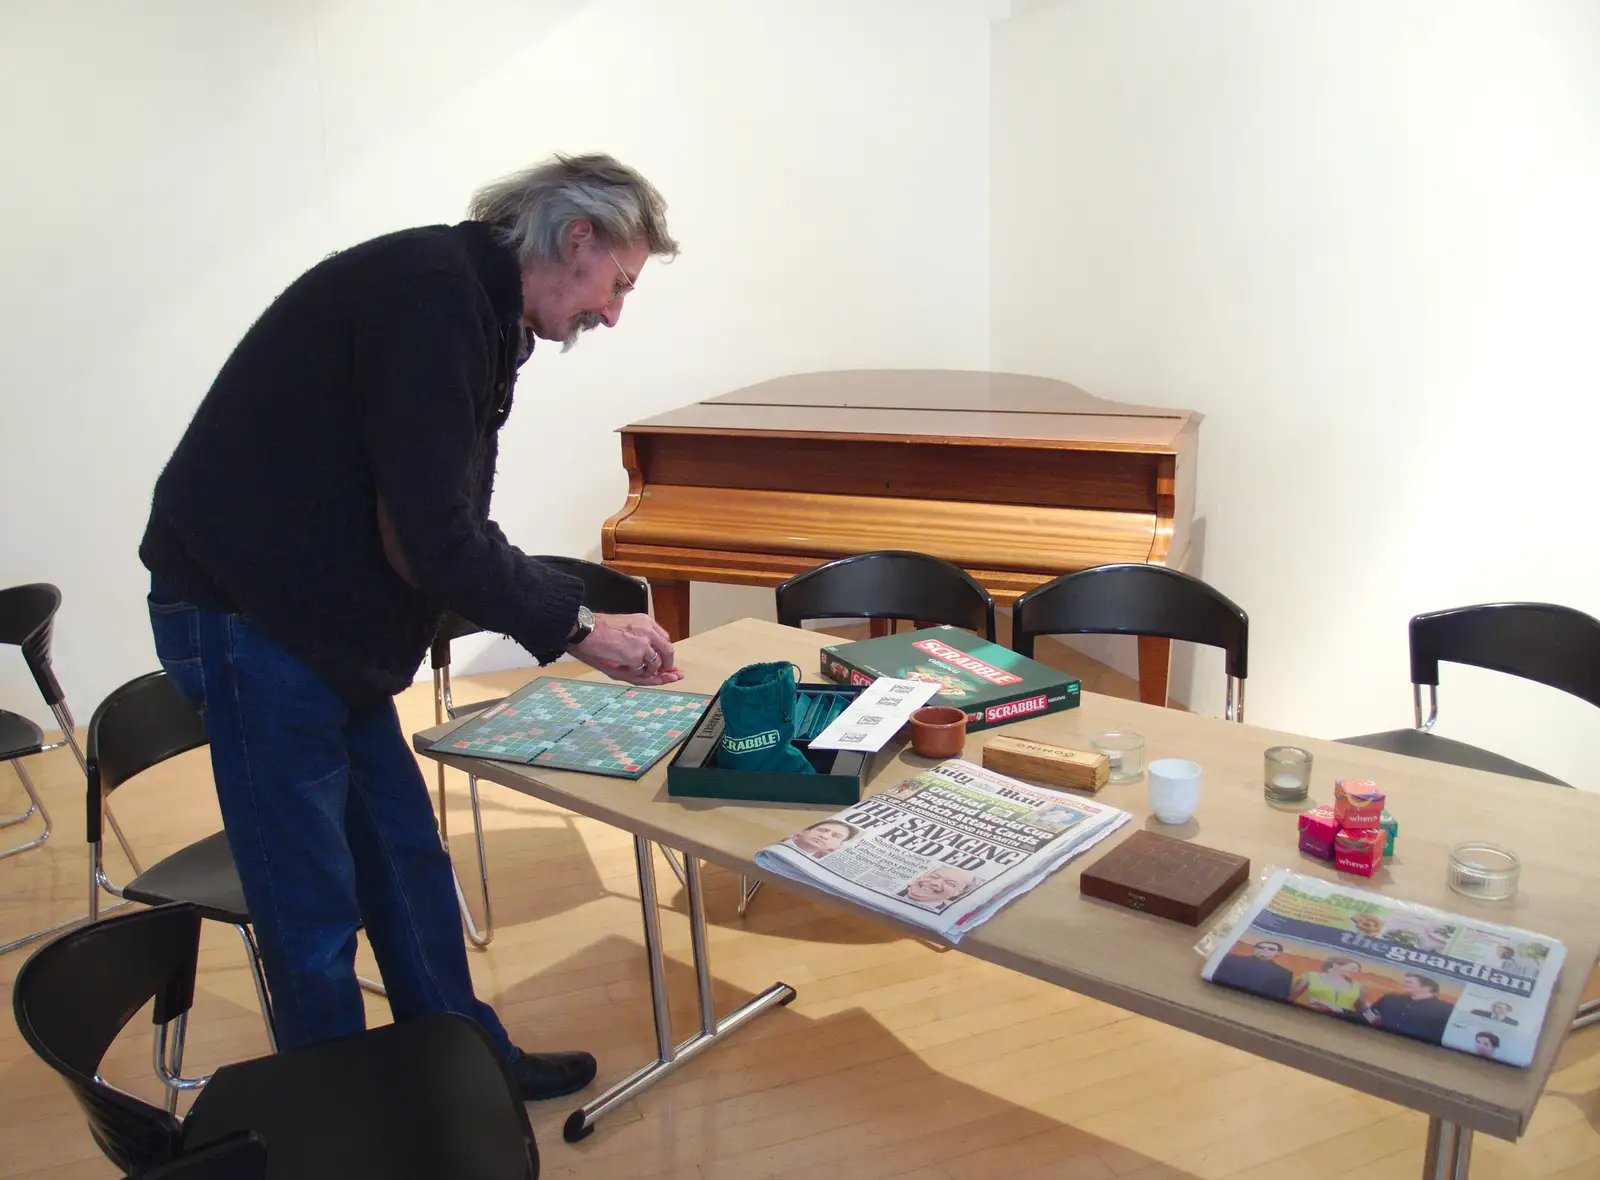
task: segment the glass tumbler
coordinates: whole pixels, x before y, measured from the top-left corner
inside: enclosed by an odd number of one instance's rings
[[[1313,759],[1309,751],[1293,746],[1275,746],[1265,750],[1264,767],[1264,794],[1268,801],[1276,803],[1301,803],[1308,797]]]

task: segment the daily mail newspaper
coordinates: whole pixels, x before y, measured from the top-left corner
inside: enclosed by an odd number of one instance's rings
[[[1529,1066],[1565,954],[1564,945],[1550,937],[1399,901],[1374,893],[1280,869],[1269,875],[1234,926],[1217,943],[1201,973],[1207,980],[1348,1021],[1520,1067]]]
[[[1128,812],[1007,777],[963,760],[947,760],[758,852],[755,860],[764,868],[809,883],[936,933],[954,943],[1004,905],[1132,818]]]

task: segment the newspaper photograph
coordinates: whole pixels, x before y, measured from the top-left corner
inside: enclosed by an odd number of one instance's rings
[[[957,758],[940,763],[759,851],[755,859],[764,868],[800,880],[915,924],[954,942],[1003,906],[1131,818],[1128,812],[1005,776]]]
[[[1520,1067],[1529,1066],[1566,951],[1559,940],[1398,900],[1279,868],[1267,878],[1243,914],[1208,957],[1201,975],[1207,980],[1354,1023]]]

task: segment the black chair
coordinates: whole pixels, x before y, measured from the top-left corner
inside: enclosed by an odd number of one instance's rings
[[[1125,634],[1156,637],[1217,647],[1225,652],[1227,681],[1226,718],[1243,723],[1248,646],[1248,618],[1244,610],[1199,578],[1165,567],[1136,563],[1101,565],[1059,577],[1022,595],[1013,606],[1013,649],[1031,658],[1037,636],[1059,634]]]
[[[194,995],[202,913],[190,904],[124,913],[58,937],[32,954],[14,982],[13,1005],[17,1025],[33,1051],[65,1080],[88,1120],[91,1135],[107,1157],[131,1177],[193,1180],[245,1177],[354,1180],[452,1177],[456,1180],[537,1180],[540,1160],[526,1110],[485,1031],[468,1017],[432,1014],[329,1042],[221,1066],[181,1120],[100,1080],[105,1053],[128,1022],[150,1001],[158,1031],[186,1020]]]
[[[89,845],[91,881],[131,902],[155,907],[179,903],[193,905],[200,917],[234,926],[245,945],[270,1047],[277,1048],[270,996],[246,901],[225,832],[220,831],[186,846],[159,861],[117,890],[106,878],[101,858],[101,820],[106,797],[143,772],[180,754],[203,747],[208,741],[202,718],[163,671],[140,676],[114,690],[97,709],[90,722],[87,737],[87,837]],[[180,1024],[168,1094],[169,1106],[175,1107],[179,1090],[202,1086],[206,1080],[177,1078],[183,1048]],[[387,994],[381,984],[362,978],[359,986],[378,995]],[[99,918],[97,889],[91,887],[90,922]]]
[[[1432,733],[1438,718],[1439,663],[1459,663],[1501,672],[1556,688],[1600,708],[1600,620],[1570,607],[1540,603],[1495,603],[1450,609],[1414,616],[1408,624],[1415,727],[1337,739],[1344,743],[1564,787],[1570,785],[1537,769],[1476,746]],[[1600,999],[1582,1003],[1571,1026],[1575,1030],[1600,1022]],[[1422,686],[1429,688],[1427,717],[1423,717]]]
[[[938,557],[910,551],[884,550],[836,559],[789,578],[775,588],[776,612],[781,625],[799,627],[804,621],[827,618],[888,619],[958,626],[995,640],[995,607],[991,594],[961,567]]]
[[[647,613],[649,602],[647,584],[597,562],[563,556],[541,555],[534,559],[581,579],[585,585],[584,602],[595,613],[620,614]],[[481,628],[453,612],[446,615],[437,632],[430,653],[434,687],[435,725],[492,707],[499,699],[484,700],[458,706],[453,702],[451,683],[451,645],[453,640],[481,632]],[[493,940],[494,928],[479,798],[477,776],[467,776],[483,899],[484,923],[480,930],[475,921],[457,872],[455,884],[466,936],[473,946],[483,949]],[[449,852],[445,787],[446,769],[442,762],[437,764],[438,820],[441,838]],[[681,876],[681,868],[669,858],[669,862]]]
[[[43,831],[34,838],[0,851],[0,860],[42,846],[52,834],[52,820],[21,759],[68,745],[86,775],[88,766],[75,734],[76,724],[51,662],[54,619],[63,598],[54,585],[38,583],[11,587],[0,592],[0,644],[18,646],[44,700],[56,718],[63,735],[60,741],[46,742],[42,730],[26,717],[0,709],[0,761],[11,762],[31,803],[27,811],[0,819],[0,828],[15,826],[37,814],[43,822]],[[84,915],[0,946],[0,955],[89,919]],[[114,817],[108,811],[106,817],[136,873],[140,866]]]
[[[204,722],[163,671],[140,676],[113,691],[91,717],[87,738],[88,781],[87,814],[91,878],[109,890],[101,858],[101,819],[105,798],[135,777],[164,761],[209,744]],[[245,943],[270,1046],[277,1047],[269,994],[245,899],[225,833],[219,831],[170,854],[131,880],[118,892],[125,900],[151,906],[188,903],[200,917],[234,926]],[[91,922],[98,918],[97,892],[91,888]],[[180,1085],[169,1083],[169,1106],[175,1106]],[[181,1066],[182,1028],[175,1048]]]
[[[1572,608],[1543,603],[1498,603],[1463,607],[1414,616],[1409,623],[1410,658],[1415,727],[1338,739],[1345,743],[1562,786],[1570,785],[1544,772],[1479,747],[1431,733],[1438,717],[1439,663],[1446,662],[1477,666],[1557,688],[1600,708],[1600,620]],[[1428,687],[1429,705],[1424,717],[1422,687]]]
[[[880,550],[832,560],[793,576],[775,587],[775,608],[779,624],[796,628],[809,620],[839,618],[898,621],[907,620],[919,624],[946,624],[967,629],[994,642],[996,631],[994,600],[988,591],[960,566],[932,555],[905,550]],[[743,916],[761,884],[742,876],[737,913]]]

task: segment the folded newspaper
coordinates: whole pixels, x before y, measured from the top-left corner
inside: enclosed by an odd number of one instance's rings
[[[914,924],[955,943],[999,909],[1132,818],[1128,812],[1073,795],[1025,783],[962,760],[948,760],[758,851],[756,864]]]
[[[1353,1022],[1517,1066],[1529,1066],[1566,951],[1559,940],[1410,903],[1281,869],[1270,874],[1210,952],[1201,974],[1206,980]]]

